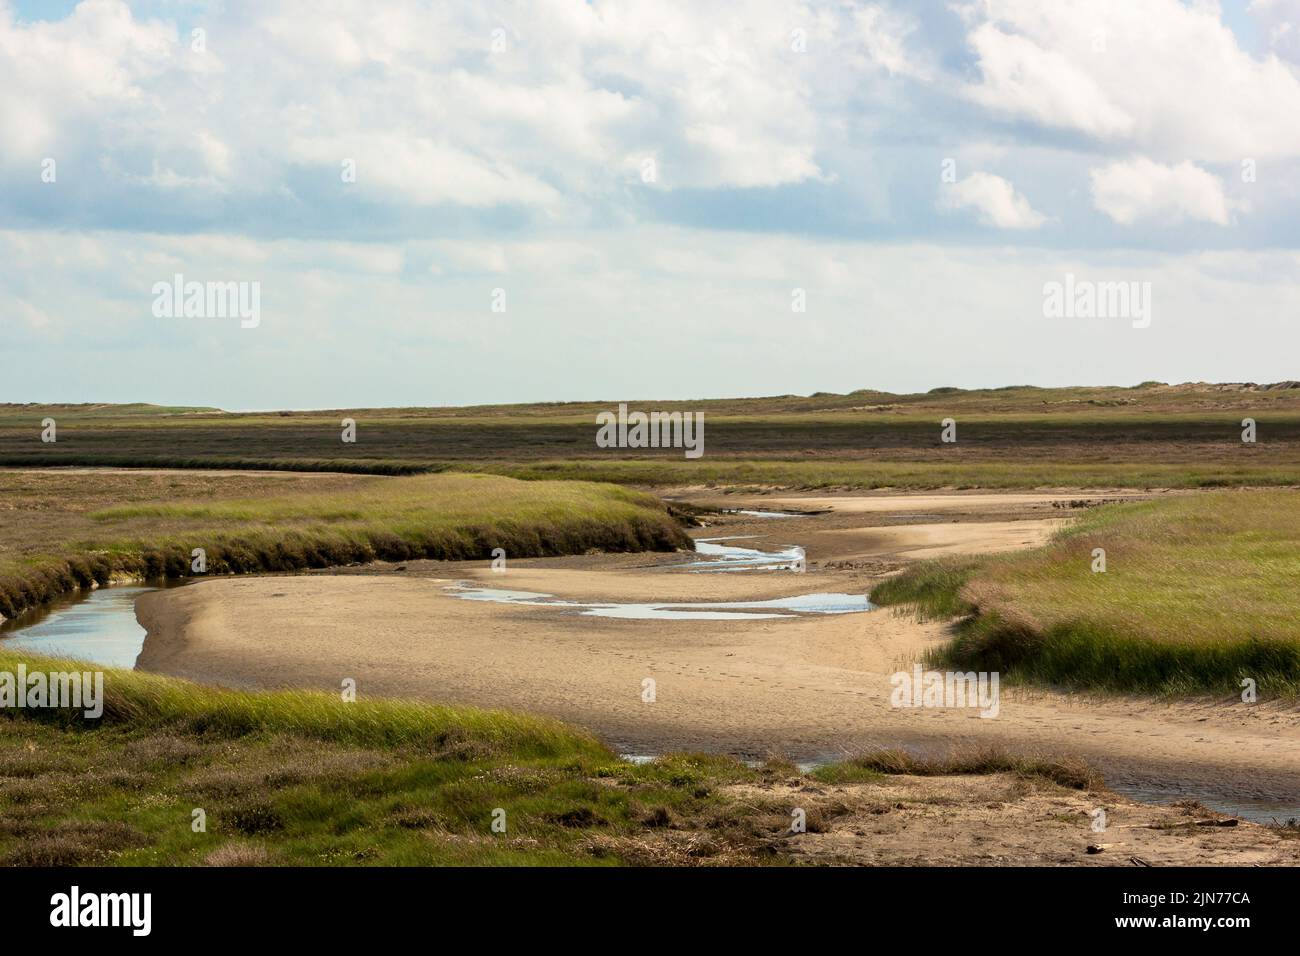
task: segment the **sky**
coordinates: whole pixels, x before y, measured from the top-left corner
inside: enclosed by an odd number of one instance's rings
[[[962,0],[903,3],[659,0],[415,3],[284,0],[209,2],[0,2],[0,402],[146,402],[245,409],[433,405],[528,401],[680,399],[834,391],[1198,381],[1279,381],[1300,374],[1300,0]],[[256,321],[222,313],[205,299],[208,283],[257,293]],[[1100,302],[1120,284],[1133,296],[1123,307],[1048,309],[1052,288]],[[193,312],[160,299],[179,277],[204,292]]]

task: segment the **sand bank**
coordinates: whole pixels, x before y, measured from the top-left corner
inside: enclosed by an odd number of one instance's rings
[[[753,621],[630,621],[582,616],[572,609],[460,601],[446,589],[461,580],[584,601],[749,601],[821,591],[866,592],[874,578],[861,570],[813,570],[808,573],[694,574],[652,566],[597,569],[560,559],[511,562],[506,574],[494,574],[482,564],[410,566],[403,572],[222,579],[144,596],[136,609],[149,634],[139,667],[221,685],[250,688],[303,687],[334,689],[353,678],[360,693],[509,708],[553,715],[592,728],[621,750],[642,754],[695,748],[756,757],[778,752],[796,759],[831,759],[856,750],[904,744],[931,751],[992,744],[1036,752],[1081,754],[1100,763],[1112,784],[1165,789],[1175,780],[1190,797],[1229,793],[1245,801],[1284,802],[1300,791],[1300,719],[1293,709],[1219,701],[1167,703],[1142,699],[1089,697],[1003,688],[999,716],[985,720],[973,709],[902,709],[891,706],[891,677],[947,637],[942,624],[923,624],[891,611]],[[1044,538],[1054,524],[1029,521],[827,530],[819,539],[846,543],[823,551],[824,558],[887,553],[924,556],[950,549],[995,549]],[[645,679],[654,680],[654,701],[645,700]],[[765,527],[773,542],[789,536]]]

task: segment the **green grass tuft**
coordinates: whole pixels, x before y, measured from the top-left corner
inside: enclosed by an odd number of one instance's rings
[[[1295,696],[1300,691],[1300,491],[1222,491],[1090,510],[1043,548],[966,562],[931,562],[910,568],[876,588],[871,599],[880,604],[914,604],[924,617],[970,616],[957,625],[954,642],[929,657],[931,664],[1002,672],[1005,677],[1083,689],[1164,694],[1240,693],[1248,678],[1262,695]],[[1096,549],[1105,551],[1106,571],[1093,572]]]
[[[989,748],[964,754],[939,757],[922,757],[900,749],[878,750],[859,755],[842,762],[816,769],[812,775],[825,783],[870,782],[892,775],[936,776],[1007,773],[1028,778],[1042,778],[1072,789],[1089,790],[1099,789],[1104,785],[1100,773],[1080,759],[1016,755],[997,748]]]
[[[978,560],[954,558],[922,562],[908,567],[874,587],[870,595],[871,602],[881,606],[911,605],[921,620],[945,619],[967,613],[971,610],[970,605],[961,598],[961,591],[979,564]]]

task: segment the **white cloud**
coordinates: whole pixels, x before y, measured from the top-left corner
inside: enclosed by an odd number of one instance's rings
[[[1219,179],[1188,161],[1170,166],[1159,164],[1144,156],[1092,170],[1090,174],[1093,202],[1097,208],[1119,224],[1128,225],[1147,220],[1168,224],[1191,220],[1227,225],[1230,219],[1230,204]]]
[[[985,23],[971,32],[969,40],[978,57],[983,81],[969,90],[969,95],[979,102],[996,110],[1027,117],[1041,124],[1076,129],[1106,140],[1131,131],[1135,123],[1134,118],[1110,99],[1098,81],[1062,51],[1045,47],[1032,38],[1004,31],[991,23]]]
[[[981,222],[1001,229],[1033,229],[1043,224],[1047,218],[1035,210],[1024,196],[1017,193],[1009,181],[993,174],[977,171],[961,181],[944,187],[941,205],[949,209],[973,209],[977,211]]]
[[[147,90],[166,76],[176,46],[172,32],[164,23],[136,23],[125,5],[115,0],[85,0],[65,20],[16,26],[9,6],[0,7],[0,139],[5,143],[4,158],[33,159],[52,154],[73,130],[109,126],[129,136],[132,124],[149,115]]]
[[[963,9],[971,28],[968,42],[979,58],[980,81],[966,87],[965,95],[998,113],[1081,134],[1165,159],[1191,158],[1209,161],[1300,156],[1300,79],[1278,56],[1254,57],[1243,50],[1220,16],[1217,4],[1185,4],[1176,0],[1102,0],[1086,3],[1043,3],[1038,0],[982,0]],[[1286,32],[1280,24],[1278,42],[1286,41]]]
[[[626,187],[628,165],[654,155],[660,163],[659,188],[751,188],[797,183],[822,176],[816,155],[827,113],[827,90],[838,83],[832,44],[857,43],[826,13],[773,0],[752,0],[736,10],[666,0],[651,8],[631,0],[556,0],[538,5],[496,0],[474,5],[371,4],[353,0],[332,5],[328,17],[306,0],[273,0],[229,11],[221,5],[194,15],[206,31],[206,52],[192,51],[188,26],[136,17],[122,0],[86,0],[64,21],[20,23],[5,3],[0,8],[0,170],[27,171],[42,157],[52,154],[66,171],[93,165],[120,184],[254,197],[274,194],[297,174],[336,184],[342,159],[358,159],[356,191],[374,201],[393,204],[554,207],[559,199],[614,193]],[[788,37],[794,23],[811,31],[814,54],[792,53]],[[493,51],[493,30],[504,30],[505,48]]]
[[[0,2],[0,219],[89,228],[197,230],[360,239],[446,235],[504,228],[527,231],[710,216],[742,229],[836,231],[852,222],[903,235],[932,235],[952,227],[928,203],[933,155],[963,157],[964,168],[1003,168],[1013,152],[1016,184],[1065,223],[1087,222],[1073,237],[1087,245],[1113,237],[1115,227],[1088,213],[1087,167],[1138,154],[1163,164],[1259,162],[1258,194],[1268,191],[1278,218],[1300,193],[1300,94],[1296,71],[1284,58],[1244,53],[1214,4],[1156,0],[1080,4],[987,0],[919,11],[892,1],[754,0],[702,5],[689,0],[547,0],[542,4],[497,0],[461,5],[339,0],[325,16],[308,0],[186,6],[167,22],[115,0],[85,0],[64,20],[24,22]],[[949,191],[948,200],[994,228],[1031,230],[1045,218],[1006,182],[978,176]],[[1300,0],[1256,0],[1252,8],[1279,53],[1289,44],[1288,13]],[[58,160],[58,187],[41,184],[38,164],[46,155]],[[206,53],[190,48],[190,27],[206,29]],[[356,183],[341,182],[341,163],[356,160]],[[685,190],[715,192],[696,204],[679,195]],[[653,158],[656,178],[644,183],[640,171]],[[492,50],[494,30],[504,30],[505,49]],[[1252,216],[1259,236],[1273,225]]]
[[[292,143],[289,156],[332,172],[335,179],[340,177],[344,158],[355,162],[357,190],[372,197],[418,205],[453,204],[480,208],[509,203],[544,206],[560,201],[556,189],[515,167],[502,156],[475,154],[420,136],[400,135],[386,131],[367,136],[304,137]]]
[[[905,39],[914,29],[913,25],[898,15],[874,3],[855,12],[855,23],[868,59],[882,67],[892,75],[906,75],[925,76],[929,71],[905,47]]]
[[[1248,10],[1260,25],[1271,50],[1281,57],[1296,62],[1300,62],[1300,0],[1252,0]]]

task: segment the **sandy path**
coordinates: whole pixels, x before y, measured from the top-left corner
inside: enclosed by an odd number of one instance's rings
[[[862,572],[813,570],[808,573],[690,574],[646,567],[598,570],[540,560],[512,562],[506,574],[492,574],[481,564],[412,566],[405,573],[221,579],[144,596],[136,608],[149,633],[139,667],[228,686],[334,688],[353,677],[360,693],[513,708],[555,715],[594,729],[621,750],[640,753],[697,748],[757,757],[776,752],[799,760],[835,757],[857,749],[905,744],[929,750],[992,744],[1039,752],[1084,754],[1100,763],[1112,784],[1163,790],[1175,786],[1191,797],[1293,807],[1300,801],[1300,718],[1295,712],[1228,701],[1169,704],[1119,698],[1097,699],[1003,688],[999,717],[984,720],[972,709],[899,709],[890,705],[890,676],[945,639],[944,628],[889,612],[752,621],[636,621],[583,616],[571,610],[473,602],[454,598],[444,588],[460,579],[586,601],[677,601],[752,600],[822,591],[865,592],[872,578]],[[1047,535],[1055,522],[1027,521],[830,530],[817,539],[846,542],[843,548],[824,548],[823,559],[853,554],[927,554],[942,550],[998,549]],[[655,681],[655,701],[643,701],[644,679]],[[773,545],[791,535],[763,526]],[[736,529],[753,534],[754,523]]]
[[[1044,545],[1052,533],[1068,524],[1068,519],[1039,519],[1022,521],[904,525],[858,529],[832,529],[812,537],[822,548],[810,548],[810,554],[823,551],[828,560],[875,556],[918,560],[957,554],[992,554]]]

